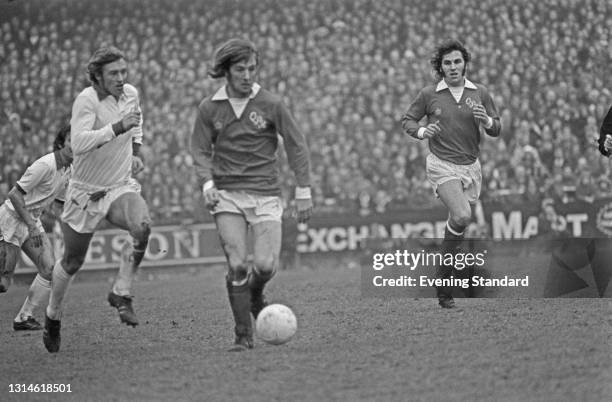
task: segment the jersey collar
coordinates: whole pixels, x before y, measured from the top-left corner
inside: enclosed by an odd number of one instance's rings
[[[228,93],[227,95],[226,85],[224,85],[213,95],[212,100],[215,101],[228,100],[229,98]],[[249,98],[252,99],[256,96],[261,88],[261,86],[257,83],[253,83],[252,89]]]
[[[439,92],[445,89],[449,88],[447,84],[443,78],[437,85],[436,90],[436,92]],[[465,79],[464,88],[472,89],[476,90],[477,88],[475,84],[466,78]]]
[[[95,83],[92,84],[93,88],[100,102],[109,96],[111,96],[111,93],[103,89],[102,87]],[[125,88],[124,88],[121,93],[120,98],[124,97],[125,95]]]

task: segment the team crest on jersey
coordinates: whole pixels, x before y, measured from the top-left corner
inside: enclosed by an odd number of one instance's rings
[[[267,127],[267,123],[263,116],[262,116],[255,111],[251,111],[248,116],[249,120],[252,122],[255,127],[261,130],[265,129]]]
[[[479,102],[469,97],[467,97],[465,101],[465,102],[472,110],[477,104],[478,106]]]
[[[219,121],[216,121],[214,124],[214,128],[217,130],[221,130],[223,127],[223,123]]]

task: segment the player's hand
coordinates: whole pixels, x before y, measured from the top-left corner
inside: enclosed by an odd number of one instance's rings
[[[144,163],[141,158],[137,156],[133,156],[132,159],[132,175],[137,175],[144,170]]]
[[[139,125],[141,120],[141,114],[137,107],[133,107],[127,115],[125,115],[121,121],[123,128],[126,132],[135,127]]]
[[[423,133],[423,138],[427,138],[428,139],[433,137],[437,135],[441,132],[441,128],[438,121],[434,123],[431,123],[426,126],[425,125],[425,130]]]
[[[296,207],[296,212],[298,223],[305,223],[309,220],[312,215],[313,209],[313,203],[311,198],[306,198],[302,199],[295,199]]]
[[[30,226],[28,229],[29,234],[29,238],[33,246],[37,248],[42,246],[42,234],[36,226]]]
[[[612,134],[606,134],[605,140],[604,143],[604,147],[608,153],[612,148]]]
[[[212,187],[205,190],[203,185],[203,195],[205,204],[208,209],[212,210],[215,208],[219,201],[219,193],[216,187]]]
[[[480,123],[484,125],[486,125],[489,121],[489,117],[487,114],[486,110],[483,105],[479,104],[477,104],[473,106],[472,111],[474,118]]]

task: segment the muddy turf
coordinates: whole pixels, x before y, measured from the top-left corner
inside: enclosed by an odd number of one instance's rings
[[[197,273],[157,276],[151,281],[145,269],[135,287],[134,307],[142,324],[134,329],[120,324],[115,310],[105,302],[110,282],[100,279],[75,281],[68,293],[63,322],[61,351],[55,355],[48,354],[42,343],[42,332],[13,332],[11,323],[26,294],[27,286],[15,283],[0,299],[0,400],[146,401],[150,400],[247,401],[323,401],[334,400],[395,401],[414,400],[603,401],[612,396],[612,304],[610,299],[457,299],[460,310],[441,310],[433,298],[397,298],[386,300],[361,297],[359,269],[323,267],[315,270],[281,270],[267,290],[270,299],[290,305],[297,314],[299,328],[296,336],[288,345],[270,346],[256,339],[255,349],[241,353],[226,352],[232,341],[232,325],[221,266]],[[70,384],[72,393],[10,393],[12,384]],[[43,321],[42,310],[36,318]]]

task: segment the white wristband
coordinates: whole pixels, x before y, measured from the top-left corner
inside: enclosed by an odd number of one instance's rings
[[[417,138],[421,140],[424,139],[424,133],[426,130],[426,128],[424,127],[420,127],[417,132]]]
[[[203,192],[204,192],[214,187],[215,186],[213,180],[209,180],[205,182],[203,186]]]
[[[295,199],[311,199],[311,188],[309,187],[301,187],[297,186],[295,192]]]
[[[484,124],[484,128],[489,129],[493,126],[493,119],[489,116],[487,116],[487,122],[488,123]]]

